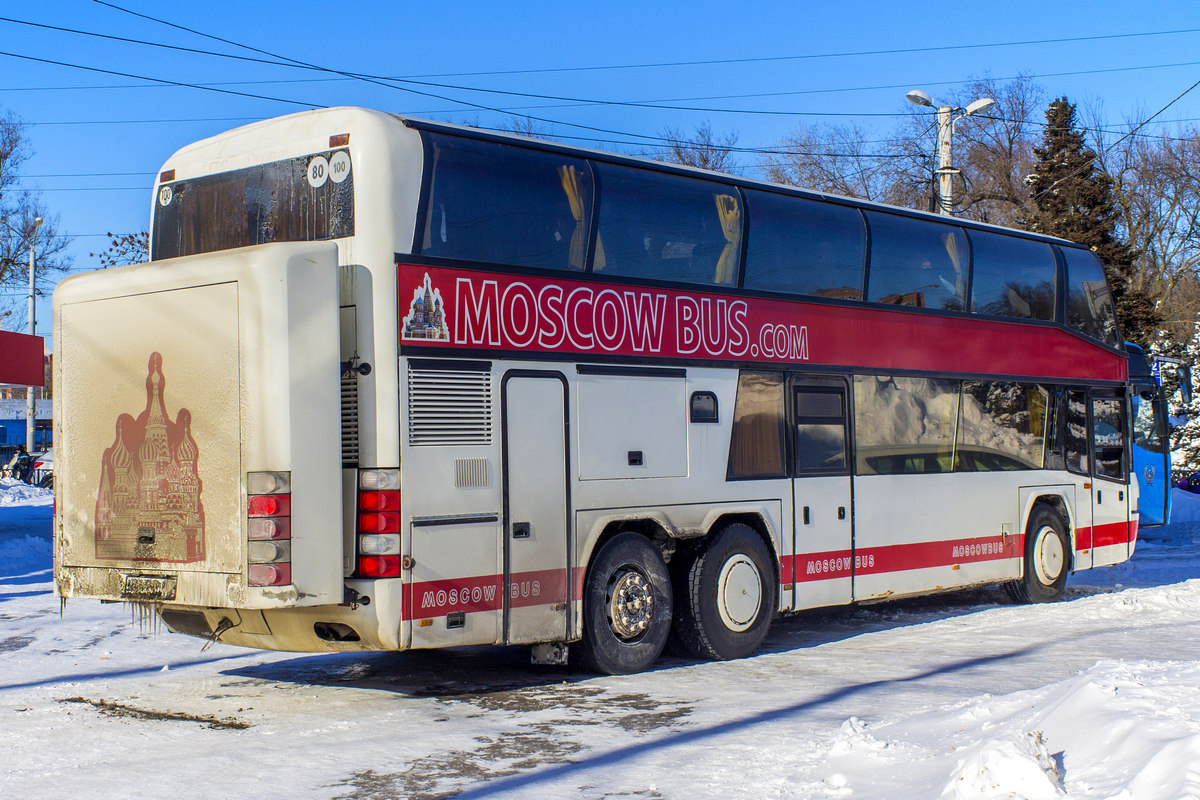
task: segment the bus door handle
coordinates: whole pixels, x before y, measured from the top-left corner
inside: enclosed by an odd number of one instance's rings
[[[1102,504],[1103,500],[1102,499],[1102,490],[1097,489],[1096,494],[1096,500],[1097,504]]]
[[[1118,500],[1120,501],[1124,501],[1124,494],[1123,490],[1118,492]]]
[[[807,506],[803,506],[803,524],[806,525],[810,524],[810,508]]]
[[[519,522],[512,525],[512,537],[515,539],[521,539],[530,538],[531,534],[531,524],[528,522]]]
[[[846,510],[844,506],[838,508],[838,520],[844,520],[846,517]]]

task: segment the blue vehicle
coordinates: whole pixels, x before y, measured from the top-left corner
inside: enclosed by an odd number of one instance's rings
[[[1159,368],[1162,363],[1175,363],[1180,372],[1185,404],[1190,403],[1190,369],[1175,360],[1158,357],[1148,358],[1142,348],[1130,343],[1125,343],[1129,358],[1129,379],[1133,426],[1132,469],[1138,481],[1140,490],[1139,509],[1139,527],[1164,526],[1170,519],[1171,463],[1167,400],[1161,381]]]

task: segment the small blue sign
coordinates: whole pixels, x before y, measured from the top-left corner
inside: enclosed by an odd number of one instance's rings
[[[1151,370],[1153,377],[1157,385],[1162,386],[1161,362],[1156,360],[1152,362]]]

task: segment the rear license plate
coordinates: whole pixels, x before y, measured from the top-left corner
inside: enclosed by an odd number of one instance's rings
[[[123,599],[169,601],[175,599],[177,578],[173,577],[136,575],[123,575],[123,582],[121,595]]]

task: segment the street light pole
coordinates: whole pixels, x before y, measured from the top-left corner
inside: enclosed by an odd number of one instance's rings
[[[35,335],[36,328],[35,307],[35,249],[37,232],[43,221],[41,217],[35,217],[30,240],[29,251],[29,303],[28,310],[29,320],[28,327],[30,336]],[[26,449],[31,455],[34,451],[34,444],[36,420],[35,405],[35,389],[32,385],[27,390],[26,419]]]
[[[937,170],[938,184],[938,196],[937,209],[938,213],[951,216],[953,207],[953,184],[952,147],[951,143],[953,124],[952,120],[953,108],[949,106],[940,106],[938,110],[938,118],[937,122],[938,130],[938,166]]]
[[[938,165],[936,172],[937,178],[937,209],[940,214],[953,215],[953,174],[958,171],[952,166],[952,138],[954,123],[962,118],[988,110],[996,103],[991,98],[982,98],[969,103],[966,109],[945,105],[937,107],[937,143]],[[934,107],[934,103],[929,95],[919,90],[912,90],[905,95],[908,101],[921,106]],[[953,116],[956,112],[963,112],[957,119]]]

